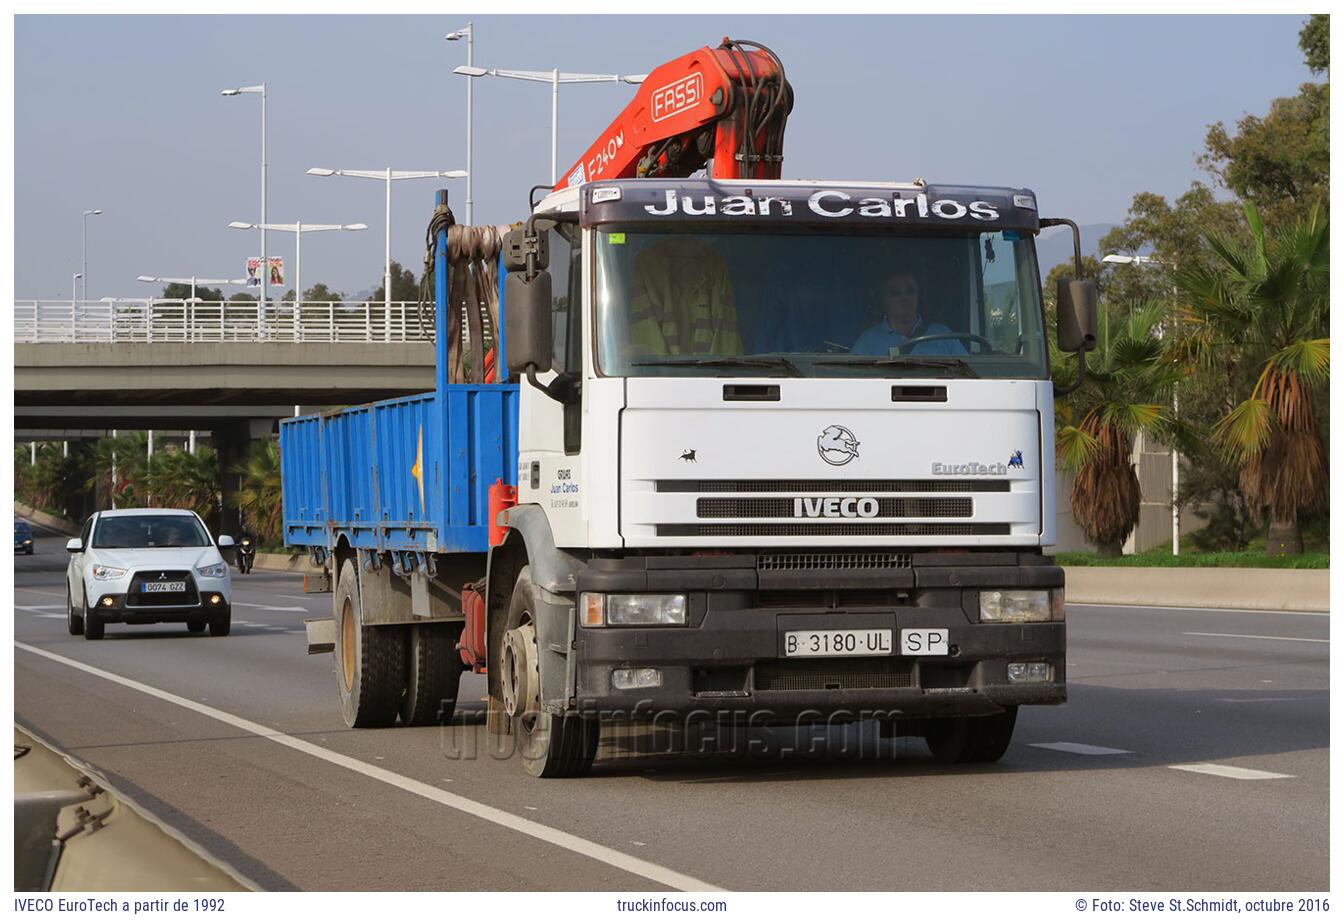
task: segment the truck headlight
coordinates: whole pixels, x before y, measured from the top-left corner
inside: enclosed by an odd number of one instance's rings
[[[197,568],[197,572],[202,576],[208,578],[223,578],[227,575],[228,567],[224,562],[218,563]]]
[[[118,579],[126,576],[126,569],[97,564],[92,567],[92,573],[95,580],[101,580],[105,581]]]
[[[980,592],[980,622],[1005,623],[1043,622],[1051,620],[1052,610],[1050,591],[1043,589],[1003,589],[999,590],[984,590]]]
[[[620,594],[604,595],[584,592],[580,597],[580,620],[583,626],[653,626],[686,624],[686,595],[636,594]]]

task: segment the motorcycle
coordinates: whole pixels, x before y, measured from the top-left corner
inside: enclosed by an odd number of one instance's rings
[[[237,562],[240,574],[247,574],[253,567],[255,561],[256,547],[251,537],[244,535],[236,542],[237,552]]]

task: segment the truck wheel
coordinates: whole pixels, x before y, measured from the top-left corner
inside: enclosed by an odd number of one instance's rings
[[[500,670],[500,683],[505,711],[512,721],[512,733],[522,758],[524,769],[533,776],[550,778],[581,776],[590,769],[595,758],[600,734],[600,723],[573,715],[559,716],[541,710],[541,680],[534,613],[537,609],[529,566],[523,566],[513,592],[504,639],[498,652],[497,666]]]
[[[379,727],[391,725],[396,718],[404,685],[404,629],[364,626],[354,562],[348,559],[342,563],[335,595],[336,629],[334,648],[339,698],[343,717],[349,727]]]
[[[991,716],[948,718],[932,720],[926,732],[926,742],[935,759],[943,763],[987,763],[999,761],[1008,748],[1015,726],[1017,707],[1013,706]]]
[[[412,624],[407,630],[406,687],[401,699],[399,715],[403,724],[416,726],[448,724],[454,712],[463,665],[456,645],[462,627],[453,623]]]
[[[67,625],[68,633],[73,636],[84,635],[84,616],[75,613],[73,604],[68,586],[67,587]]]

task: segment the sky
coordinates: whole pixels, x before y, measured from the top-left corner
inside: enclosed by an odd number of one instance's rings
[[[260,221],[260,98],[219,96],[221,88],[268,84],[268,220],[273,223],[366,223],[367,232],[304,234],[303,282],[353,294],[381,284],[385,230],[383,185],[366,179],[308,177],[307,168],[432,170],[466,168],[466,79],[451,70],[466,61],[465,42],[446,43],[444,34],[474,21],[476,66],[637,74],[726,36],[765,43],[781,57],[796,96],[785,139],[784,176],[1022,186],[1036,190],[1043,216],[1070,216],[1082,224],[1122,222],[1134,193],[1146,190],[1174,198],[1204,174],[1195,163],[1208,125],[1259,113],[1312,77],[1296,44],[1302,15],[1182,16],[1051,16],[477,15],[467,11],[440,16],[93,16],[18,15],[15,19],[15,298],[67,299],[81,259],[81,214],[86,208],[104,209],[88,221],[88,297],[142,296],[158,290],[135,280],[138,275],[237,278],[260,248],[259,233],[229,229],[229,221]],[[508,223],[526,216],[528,190],[550,175],[550,90],[544,85],[483,77],[475,82],[475,223]],[[560,174],[630,101],[632,86],[596,84],[560,87]],[[392,257],[419,272],[435,188],[447,186],[458,221],[464,220],[464,179],[398,181],[392,191]],[[293,233],[270,233],[268,250],[285,257],[292,285]]]

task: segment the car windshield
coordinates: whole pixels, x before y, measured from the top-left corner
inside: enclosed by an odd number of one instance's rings
[[[28,526],[23,523],[16,523],[14,529],[16,536],[27,536],[30,532]]]
[[[180,514],[166,515],[142,515],[107,517],[100,519],[94,533],[92,543],[93,547],[115,549],[201,547],[209,545],[210,541],[207,533],[194,516]]]
[[[1031,235],[1010,230],[926,234],[790,233],[754,229],[688,234],[644,227],[600,227],[597,232],[596,318],[601,372],[621,376],[729,376],[1047,378],[1048,367],[1038,273]]]

